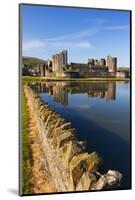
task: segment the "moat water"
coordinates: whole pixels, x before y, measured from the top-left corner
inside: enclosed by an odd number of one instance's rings
[[[126,189],[130,188],[130,122],[130,82],[46,82],[35,85],[42,99],[46,102],[59,113],[68,121],[70,121],[73,127],[77,130],[78,134],[77,136],[79,140],[86,140],[86,151],[91,152],[96,151],[103,160],[103,164],[100,170],[102,173],[107,171],[108,169],[119,170],[123,175],[123,181],[121,187],[122,189]]]

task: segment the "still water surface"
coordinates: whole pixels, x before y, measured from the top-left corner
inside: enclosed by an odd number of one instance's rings
[[[103,164],[101,168],[101,172],[105,172],[109,169],[119,170],[123,175],[123,182],[120,188],[130,188],[130,83],[128,82],[44,82],[46,83],[41,83],[36,86],[41,97],[41,98],[62,115],[66,120],[71,122],[73,127],[77,129],[78,135],[78,140],[86,140],[86,151],[91,152],[96,151],[103,160]]]

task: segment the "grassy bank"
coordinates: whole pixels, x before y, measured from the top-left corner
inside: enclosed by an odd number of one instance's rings
[[[26,104],[26,97],[25,99],[23,88],[22,90],[22,192],[23,194],[27,194],[31,192],[30,189],[30,184],[29,182],[31,174],[30,172],[29,163],[29,158],[28,137],[28,116]]]
[[[27,76],[23,76],[23,82],[39,81],[83,81],[81,82],[86,81],[128,81],[131,79],[127,78],[65,78],[49,77],[35,77]]]

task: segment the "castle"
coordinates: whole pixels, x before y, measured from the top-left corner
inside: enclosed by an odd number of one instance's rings
[[[52,55],[52,59],[47,61],[48,62],[44,63],[36,64],[35,70],[35,74],[36,76],[47,77],[61,77],[72,78],[76,78],[80,77],[80,78],[99,77],[108,77],[106,78],[113,77],[122,77],[124,78],[128,75],[121,72],[118,73],[117,70],[117,57],[107,56],[105,60],[105,58],[101,58],[100,60],[94,59],[92,58],[88,59],[87,63],[72,63],[68,64],[68,51],[66,50],[64,50],[59,53],[57,53],[54,55]]]

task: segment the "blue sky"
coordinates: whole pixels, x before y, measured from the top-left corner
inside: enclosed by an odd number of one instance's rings
[[[26,5],[22,5],[22,10],[21,14],[22,18],[22,52],[23,56],[32,56],[41,58],[46,59],[50,59],[52,55],[64,49],[68,49],[68,62],[87,62],[88,58],[94,58],[99,59],[108,55],[110,55],[118,57],[118,66],[130,66],[130,13],[126,11],[116,11],[106,10],[86,9],[70,8],[54,7],[38,6]]]

